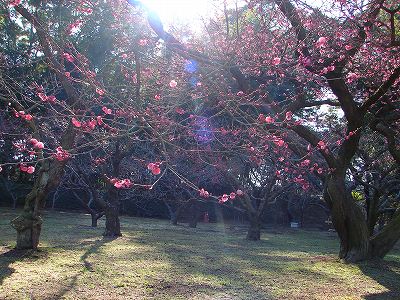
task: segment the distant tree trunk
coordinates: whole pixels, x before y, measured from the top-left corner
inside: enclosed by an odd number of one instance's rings
[[[97,227],[97,223],[99,219],[103,217],[105,213],[104,212],[105,205],[104,201],[100,201],[97,190],[93,188],[91,188],[90,191],[90,199],[87,206],[91,210],[92,224],[91,226],[93,227]],[[91,208],[91,205],[93,202],[98,206],[100,207],[102,211],[101,212],[97,212],[96,210]]]
[[[93,227],[97,227],[98,220],[104,216],[105,214],[104,210],[105,206],[105,203],[99,199],[97,192],[92,190],[91,193],[92,198],[94,202],[101,207],[102,211],[98,212],[90,207],[91,201],[88,204],[88,208],[90,209],[91,213],[92,222],[91,226]]]
[[[94,211],[93,212],[92,214],[91,212],[91,218],[92,222],[91,223],[91,227],[97,227],[98,225],[98,220],[104,216],[106,214],[103,212],[98,213]]]
[[[54,193],[52,199],[53,197],[52,201],[52,205],[51,209],[54,210],[55,210],[56,203],[58,198],[59,187],[58,186]]]
[[[181,204],[176,210],[175,212],[172,212],[171,219],[171,224],[173,225],[177,225],[178,223],[179,218],[185,206],[184,204]]]
[[[189,227],[191,228],[195,228],[197,227],[198,219],[199,219],[198,208],[197,201],[196,203],[195,199],[190,207],[190,214]]]
[[[177,225],[178,219],[178,214],[179,206],[177,211],[174,211],[173,207],[166,201],[164,199],[162,200],[166,207],[167,207],[170,219],[172,225]]]
[[[96,227],[98,226],[97,222],[98,220],[97,215],[98,217],[97,213],[93,213],[92,211],[91,216],[91,227]]]
[[[192,218],[189,223],[189,227],[192,228],[196,228],[198,223],[198,222],[197,218]]]
[[[172,212],[170,216],[170,218],[171,224],[175,226],[178,225],[178,214],[176,212]]]
[[[13,195],[12,194],[13,205],[12,203],[12,208],[14,211],[17,207],[17,202],[18,198]]]
[[[261,224],[259,216],[255,215],[250,215],[249,213],[249,218],[250,224],[247,234],[246,239],[249,240],[256,241],[260,240],[261,234]]]
[[[301,204],[300,217],[300,222],[299,226],[302,227],[304,227],[304,214],[306,206],[306,201],[308,201],[304,198],[306,197],[300,197]]]
[[[8,179],[2,177],[3,184],[6,190],[11,197],[12,199],[12,209],[15,210],[17,206],[17,203],[18,199],[12,191],[11,182],[12,181],[6,180]]]
[[[90,189],[85,191],[89,194],[89,199],[87,202],[83,200],[81,196],[77,193],[74,191],[72,192],[76,198],[80,201],[82,205],[85,209],[91,216],[91,226],[93,227],[97,227],[97,222],[104,214],[104,212],[100,212],[99,214],[96,210],[91,208],[91,204],[94,202],[98,205],[102,207],[104,209],[105,206],[103,202],[98,200],[98,193],[94,189]]]

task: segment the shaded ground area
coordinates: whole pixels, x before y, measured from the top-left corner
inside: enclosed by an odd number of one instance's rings
[[[15,212],[0,208],[0,299],[224,299],[400,299],[400,248],[396,248],[385,260],[357,265],[345,265],[336,259],[338,244],[335,234],[323,232],[278,229],[265,231],[261,242],[248,242],[243,239],[245,232],[228,230],[221,224],[200,224],[196,230],[184,226],[173,227],[167,221],[133,218],[122,218],[123,237],[115,240],[101,238],[104,223],[100,222],[97,230],[90,227],[90,216],[70,213],[46,213],[40,252],[13,251],[14,233],[9,223]]]

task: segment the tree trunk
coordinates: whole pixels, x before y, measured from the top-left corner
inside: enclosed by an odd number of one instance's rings
[[[5,178],[2,178],[3,184],[6,190],[11,197],[12,199],[12,209],[15,210],[17,206],[18,197],[16,197],[12,191],[12,185],[10,181]]]
[[[183,204],[179,206],[175,212],[173,211],[171,211],[171,224],[176,226],[178,224],[178,220],[181,214],[183,209],[186,206]]]
[[[106,224],[105,233],[104,231],[103,236],[108,237],[118,237],[122,236],[120,228],[119,211],[119,207],[111,206],[110,206],[106,208],[105,212],[106,220]]]
[[[98,225],[97,223],[99,218],[101,218],[101,214],[97,214],[97,213],[93,211],[91,214],[91,227],[97,227]]]
[[[260,240],[261,234],[261,223],[258,216],[250,216],[250,224],[246,238],[248,240],[256,241]]]
[[[107,207],[105,208],[106,226],[105,231],[103,235],[107,237],[118,237],[122,236],[120,227],[119,212],[119,201],[118,199],[119,195],[118,191],[114,186],[110,186],[109,188],[108,195]]]
[[[196,228],[197,226],[197,222],[198,224],[197,219],[198,218],[192,218],[189,223],[189,227],[192,228]]]
[[[41,231],[42,224],[42,220],[40,216],[36,215],[36,216],[31,212],[26,211],[22,214],[13,220],[12,221],[12,226],[16,229],[17,233],[17,240],[16,249],[22,250],[23,249],[30,249],[37,250]]]
[[[58,185],[60,179],[62,176],[64,163],[56,162],[45,161],[40,168],[33,187],[30,193],[26,196],[24,209],[23,213],[11,221],[11,224],[17,232],[17,240],[16,249],[32,249],[36,250],[38,247],[42,224],[41,212],[45,205],[47,196],[54,187]]]
[[[179,225],[178,224],[178,214],[173,212],[171,214],[170,221],[171,219],[171,224],[175,226]]]
[[[371,258],[383,258],[395,245],[400,238],[400,212],[398,212],[389,223],[385,226],[383,230],[374,236],[370,239],[369,256]]]
[[[333,224],[340,238],[340,250],[339,257],[347,262],[355,262],[367,259],[368,255],[369,240],[368,227],[365,217],[361,209],[356,203],[352,197],[351,192],[346,189],[345,184],[344,173],[340,175],[333,174],[327,179],[324,197],[331,209]]]
[[[91,226],[93,227],[97,227],[98,223],[97,225],[99,219],[103,217],[105,214],[104,212],[96,213],[94,210],[92,214],[91,212],[92,223]]]
[[[50,208],[54,211],[55,210],[56,202],[58,198],[58,191],[59,189],[57,188],[53,195],[52,203],[52,207]]]
[[[197,226],[199,216],[198,213],[198,208],[197,203],[198,202],[194,201],[190,208],[190,216],[189,227],[192,228],[196,228]]]
[[[367,205],[366,210],[367,208],[367,219],[369,235],[373,237],[375,228],[379,216],[378,212],[378,208],[380,193],[376,191],[372,194],[374,195],[368,195],[367,202],[366,200]]]
[[[87,191],[89,195],[89,199],[87,203],[81,198],[79,194],[74,191],[72,192],[76,198],[80,201],[82,205],[85,209],[91,216],[91,226],[93,227],[97,227],[97,222],[104,214],[104,212],[97,213],[95,209],[93,209],[90,207],[93,202],[97,202],[95,203],[103,208],[106,206],[103,202],[99,201],[98,196],[96,191],[92,191],[92,189],[90,189]]]
[[[91,227],[97,227],[98,224],[97,223],[98,220],[97,215],[96,213],[91,213]]]
[[[166,201],[163,198],[163,202],[167,208],[169,213],[170,220],[172,225],[177,225],[178,219],[178,213],[179,207],[177,211],[174,211],[173,207]]]
[[[106,227],[103,236],[108,237],[118,237],[122,236],[120,226],[119,214],[120,210],[119,194],[119,190],[112,184],[108,181],[108,188],[106,198],[105,206]],[[112,156],[112,175],[114,178],[118,178],[120,170],[120,165],[122,160],[124,156],[121,152],[119,140],[115,146],[115,150]]]
[[[13,202],[12,209],[15,210],[16,210],[17,206],[17,202],[18,198],[13,196],[12,199],[13,197]]]
[[[63,169],[51,164],[54,168],[50,173],[46,166],[42,169],[41,169],[31,192],[26,196],[25,201],[24,212],[20,215],[11,221],[11,225],[17,232],[17,240],[16,249],[32,249],[36,250],[38,246],[42,226],[41,212],[45,205],[47,196],[50,192],[58,183],[60,178],[61,178]]]

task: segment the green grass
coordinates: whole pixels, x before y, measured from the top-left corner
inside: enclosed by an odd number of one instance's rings
[[[400,299],[400,249],[396,249],[383,261],[353,265],[342,264],[336,257],[338,240],[333,233],[300,230],[294,231],[280,229],[263,231],[262,242],[245,242],[243,230],[229,231],[221,224],[200,224],[196,230],[184,226],[172,226],[167,221],[122,217],[123,237],[118,239],[101,239],[104,224],[101,220],[97,229],[90,228],[90,217],[82,214],[62,213],[46,213],[39,252],[16,255],[11,249],[15,245],[13,229],[9,225],[9,220],[15,216],[14,212],[0,208],[0,299],[225,299],[380,299]]]

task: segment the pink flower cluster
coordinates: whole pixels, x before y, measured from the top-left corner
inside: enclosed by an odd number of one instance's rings
[[[56,153],[53,154],[53,158],[54,157],[59,161],[64,161],[70,158],[71,157],[69,153],[60,146],[56,148]]]
[[[74,22],[68,25],[66,29],[66,33],[69,35],[71,35],[74,31],[79,29],[83,22],[81,22],[83,21],[78,19]]]
[[[23,119],[27,121],[31,121],[33,119],[32,115],[28,114],[27,114],[23,111],[15,111],[14,113],[15,117]]]
[[[318,142],[317,147],[321,150],[325,150],[326,149],[326,145],[324,141],[322,141],[322,140]]]
[[[20,5],[21,4],[21,0],[10,0],[9,3],[9,5],[13,7],[16,6]]]
[[[30,139],[29,143],[34,147],[32,148],[37,149],[39,150],[44,149],[44,143],[37,140],[38,139],[33,138],[31,139]]]
[[[63,55],[62,55],[64,59],[72,63],[74,62],[74,58],[71,54],[64,52]]]
[[[259,122],[261,123],[265,123],[270,124],[275,122],[274,118],[273,118],[270,116],[266,116],[262,114],[260,114],[258,118]]]
[[[41,92],[40,92],[37,94],[38,96],[41,100],[43,102],[55,103],[57,99],[56,98],[54,95],[47,96],[47,95]]]
[[[118,189],[128,189],[132,187],[133,186],[133,182],[130,181],[130,179],[123,179],[119,180],[119,179],[114,178],[109,181]]]
[[[221,204],[227,202],[229,200],[233,200],[237,197],[235,196],[242,196],[244,194],[242,190],[239,189],[235,192],[231,192],[229,195],[225,194],[222,195],[219,200],[219,204],[220,202]]]
[[[22,163],[21,163],[19,167],[22,172],[25,172],[29,174],[33,174],[35,171],[35,167],[31,166],[27,166],[26,164]]]
[[[200,197],[205,198],[209,198],[210,194],[210,193],[203,188],[199,190],[200,194]]]
[[[91,131],[89,130],[93,130],[96,126],[97,125],[107,127],[106,124],[104,124],[102,116],[97,116],[96,119],[92,119],[88,121],[84,122],[79,121],[79,120],[74,117],[71,120],[72,124],[77,128],[81,128]],[[112,110],[104,106],[101,110],[105,113],[104,114],[108,115],[112,114]]]
[[[159,175],[161,173],[160,164],[161,163],[158,162],[154,163],[150,163],[147,165],[147,169],[151,171],[153,175]]]
[[[316,47],[319,48],[325,47],[327,43],[327,38],[325,37],[320,37],[316,43],[315,44]]]

